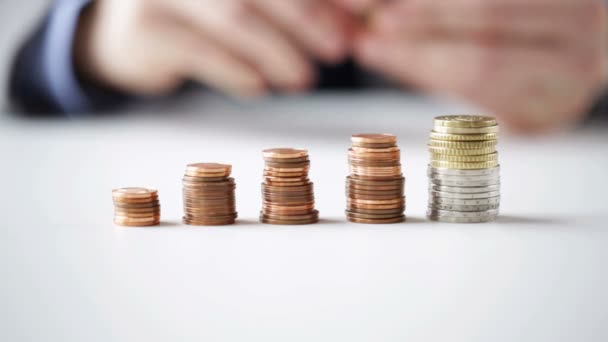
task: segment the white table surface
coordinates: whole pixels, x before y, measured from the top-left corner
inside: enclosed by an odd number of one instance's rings
[[[17,120],[4,115],[0,121],[0,341],[506,341],[608,341],[608,127],[595,127],[549,137],[520,137],[504,134],[499,144],[502,172],[501,218],[492,224],[464,225],[429,223],[425,217],[428,155],[425,146],[433,116],[463,111],[463,107],[386,93],[359,96],[331,95],[240,104],[209,97],[191,97],[177,104],[155,104],[130,114],[71,122],[59,120]],[[396,133],[399,139],[407,180],[407,224],[380,226],[347,224],[344,219],[344,181],[347,174],[346,152],[351,134],[372,131]],[[283,146],[304,147],[310,150],[317,202],[323,221],[315,226],[281,227],[258,224],[263,148]],[[186,163],[203,161],[232,162],[237,186],[238,225],[213,228],[188,227],[181,224],[181,179]],[[123,228],[112,225],[111,188],[148,185],[159,189],[164,224],[157,228]]]

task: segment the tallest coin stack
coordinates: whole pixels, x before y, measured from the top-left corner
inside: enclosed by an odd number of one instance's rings
[[[499,128],[495,118],[483,116],[454,115],[435,118],[433,130],[430,135],[429,148],[431,159],[428,170],[429,184],[429,201],[427,214],[430,219],[435,221],[457,223],[474,223],[494,221],[498,216],[500,201],[500,169],[496,147]]]

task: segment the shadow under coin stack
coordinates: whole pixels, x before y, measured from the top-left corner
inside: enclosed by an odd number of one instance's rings
[[[500,201],[500,170],[496,148],[499,128],[495,119],[491,117],[458,115],[437,117],[434,121],[434,128],[430,135],[429,148],[431,155],[431,160],[428,171],[429,181],[429,202],[427,214],[430,219],[435,221],[455,223],[477,223],[494,221],[498,217]]]
[[[185,224],[198,226],[217,226],[234,224],[237,217],[235,202],[235,190],[236,186],[233,178],[230,178],[232,167],[229,165],[209,163],[187,165],[186,171],[183,181],[184,214],[183,221]]]
[[[264,180],[262,187],[263,206],[260,215],[260,221],[263,223],[281,225],[297,225],[317,223],[319,219],[319,213],[315,209],[313,184],[308,177],[310,163],[308,152],[304,150],[285,148],[271,149],[263,151],[263,156],[265,161]]]
[[[114,223],[122,226],[137,227],[154,226],[160,224],[160,206],[158,196],[158,191],[144,188],[125,188],[113,190],[112,194],[115,210]]]
[[[346,186],[347,205],[346,214],[348,221],[357,223],[378,224],[396,223],[403,222],[406,218],[404,214],[406,204],[404,195],[405,179],[402,174],[400,159],[400,150],[397,145],[397,140],[394,135],[384,134],[358,134],[351,137],[352,146],[349,151],[350,176],[347,177]]]

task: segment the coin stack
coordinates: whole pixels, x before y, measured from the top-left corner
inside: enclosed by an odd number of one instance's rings
[[[359,134],[352,136],[351,141],[352,145],[349,150],[349,158],[350,174],[347,178],[346,185],[347,207],[346,212],[347,220],[351,222],[374,224],[396,223],[405,221],[404,211],[406,206],[404,193],[405,179],[402,173],[400,159],[400,150],[397,144],[396,136],[388,134]]]
[[[279,148],[262,151],[265,162],[264,179],[262,187],[263,206],[259,217],[262,223],[282,225],[296,225],[317,223],[319,219],[319,213],[315,209],[313,184],[308,177],[310,166],[308,151],[289,148]]]
[[[234,224],[237,217],[235,202],[235,190],[236,186],[233,178],[230,177],[232,167],[229,165],[211,163],[188,164],[183,181],[184,216],[183,219],[184,224],[199,226],[216,226]]]
[[[430,135],[429,149],[431,156],[428,172],[429,180],[429,201],[427,214],[430,219],[435,221],[457,223],[476,223],[494,221],[497,217],[499,212],[500,198],[500,170],[496,148],[499,128],[495,118],[483,116],[456,115],[436,117],[434,121],[434,128]]]
[[[124,188],[111,191],[115,208],[114,223],[118,225],[134,227],[153,226],[160,224],[160,206],[158,196],[158,191],[144,188]]]

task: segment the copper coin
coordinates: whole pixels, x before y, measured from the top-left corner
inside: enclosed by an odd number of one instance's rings
[[[268,168],[301,168],[310,167],[310,161],[308,161],[296,163],[270,162],[266,161],[265,163],[265,167]]]
[[[363,219],[391,219],[400,217],[404,216],[402,212],[394,214],[365,214],[357,213],[346,210],[345,212],[348,218],[349,217]]]
[[[147,227],[156,226],[160,225],[160,220],[158,221],[147,223],[129,223],[117,221],[114,221],[114,224],[119,226],[128,227]]]
[[[310,182],[307,181],[303,182],[282,182],[266,181],[266,183],[265,184],[269,186],[280,187],[297,187],[306,185]]]
[[[287,211],[267,210],[263,208],[262,211],[266,216],[291,216],[306,215],[310,214],[311,210]]]
[[[139,199],[141,198],[136,199],[130,198],[113,198],[113,203],[131,204],[135,204],[148,203],[159,200],[158,199],[158,197],[151,197],[153,198]]]
[[[359,214],[380,215],[389,215],[398,216],[402,215],[405,210],[405,206],[404,208],[388,209],[370,209],[354,208],[350,207],[346,210],[352,213]]]
[[[352,135],[351,140],[354,143],[396,143],[397,139],[395,135],[389,134],[365,133],[363,134],[358,134]]]
[[[282,187],[272,186],[262,183],[262,190],[267,191],[291,192],[304,191],[312,191],[314,187],[313,183],[309,181],[309,183],[303,186],[296,186]]]
[[[405,209],[405,203],[391,204],[363,204],[347,203],[348,208],[361,209]]]
[[[373,200],[353,199],[348,199],[351,203],[356,204],[377,204],[382,205],[391,204],[404,203],[406,199],[405,196],[403,197],[387,200]]]
[[[400,223],[405,221],[407,217],[403,216],[397,218],[385,219],[368,219],[352,217],[349,216],[347,217],[348,221],[355,223],[372,224],[383,224]]]
[[[357,153],[391,153],[400,152],[400,151],[399,147],[392,147],[379,149],[373,148],[364,148],[352,146],[349,150],[350,151]]]
[[[130,214],[138,214],[153,213],[160,212],[160,206],[155,206],[155,207],[136,209],[129,209],[117,207],[114,208],[115,213],[119,213],[124,214],[126,214],[122,216],[127,216]]]
[[[263,175],[265,176],[263,177],[269,177],[288,178],[307,178],[308,176],[308,172],[278,172],[264,171]]]
[[[218,226],[231,225],[236,223],[236,220],[232,219],[226,220],[221,221],[221,220],[216,221],[214,220],[191,220],[187,218],[183,217],[183,223],[188,225],[195,226]]]
[[[346,184],[346,188],[350,190],[359,191],[403,191],[406,187],[403,185],[382,186],[380,185],[363,185],[347,182]]]
[[[290,159],[293,158],[297,158],[308,157],[308,150],[289,148],[275,148],[273,149],[268,149],[263,151],[263,157],[266,158],[281,159],[286,158]]]
[[[360,195],[377,195],[381,196],[388,195],[402,194],[403,192],[403,188],[388,190],[366,190],[351,188],[347,186],[346,188],[346,192],[348,193]]]
[[[289,205],[279,204],[268,202],[263,202],[263,206],[266,208],[274,210],[286,210],[284,211],[293,210],[310,210],[314,209],[314,203],[312,203],[301,205]]]
[[[137,213],[132,213],[120,212],[115,211],[114,215],[115,217],[136,218],[149,218],[158,217],[160,216],[160,212]]]
[[[229,172],[232,170],[232,166],[228,164],[210,163],[198,163],[192,164],[187,165],[186,169],[187,171],[207,173],[212,173]]]
[[[116,198],[149,198],[153,196],[158,196],[158,191],[154,189],[142,188],[135,187],[133,188],[126,188],[116,189],[112,191],[112,196]]]
[[[160,204],[158,200],[153,202],[145,203],[128,204],[126,203],[114,203],[115,208],[136,209],[149,208],[158,207]]]
[[[230,177],[205,178],[199,177],[192,177],[185,175],[187,176],[183,176],[183,180],[184,182],[188,182],[196,184],[208,184],[210,185],[226,183],[234,184],[234,178]]]
[[[298,220],[279,220],[267,219],[260,217],[260,222],[265,224],[280,225],[304,225],[318,223],[318,219]]]
[[[266,162],[273,163],[297,163],[308,162],[311,160],[307,157],[302,157],[298,158],[264,158],[265,163]]]
[[[396,142],[390,143],[368,143],[356,142],[352,142],[352,146],[366,148],[386,148],[393,147],[397,146]]]
[[[159,221],[160,220],[160,216],[149,217],[141,218],[135,218],[120,216],[114,216],[114,222],[119,222],[122,224],[138,224],[142,223],[145,224]]]

